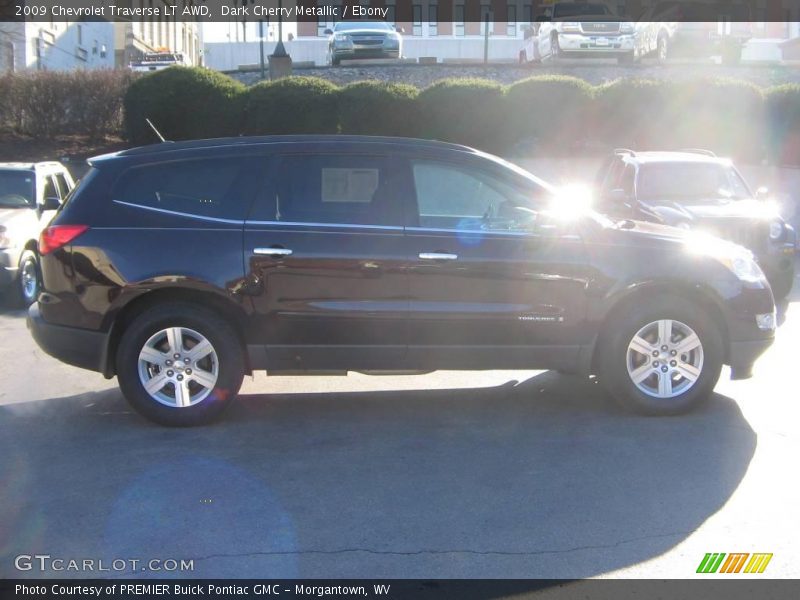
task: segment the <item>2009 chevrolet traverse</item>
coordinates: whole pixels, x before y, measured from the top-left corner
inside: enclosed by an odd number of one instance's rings
[[[549,369],[597,375],[615,397],[638,412],[662,415],[688,411],[709,396],[724,364],[731,364],[734,377],[744,377],[774,338],[775,310],[771,289],[749,251],[727,242],[656,224],[609,220],[579,206],[556,189],[510,163],[466,147],[422,140],[337,136],[302,136],[223,139],[160,144],[91,159],[89,172],[40,238],[43,291],[29,313],[29,326],[42,349],[65,362],[118,378],[123,393],[136,411],[166,425],[192,425],[212,420],[231,402],[247,372],[392,371],[451,369]]]

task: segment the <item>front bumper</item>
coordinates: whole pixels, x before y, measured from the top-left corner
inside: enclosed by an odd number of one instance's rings
[[[0,249],[0,287],[5,287],[12,284],[16,280],[18,269],[19,252],[11,249]]]
[[[584,55],[613,56],[629,54],[635,50],[635,34],[612,34],[605,36],[601,34],[567,33],[560,33],[558,37],[559,47],[562,53],[572,55]]]
[[[42,350],[51,356],[67,364],[94,371],[105,373],[107,364],[107,354],[109,346],[109,334],[105,332],[94,331],[51,324],[45,321],[40,312],[38,303],[34,303],[28,310],[27,325],[34,339]]]
[[[731,366],[731,380],[746,379],[752,376],[752,369],[755,362],[773,343],[774,338],[746,341],[739,341],[731,342],[729,350],[729,362]]]
[[[400,47],[389,48],[381,46],[377,47],[351,47],[334,47],[332,51],[332,57],[337,60],[349,60],[365,58],[379,58],[396,59],[400,57]]]

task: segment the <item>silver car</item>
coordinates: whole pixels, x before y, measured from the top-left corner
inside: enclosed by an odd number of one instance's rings
[[[396,59],[402,57],[402,36],[391,24],[381,21],[341,21],[336,23],[333,29],[327,29],[325,33],[329,35],[328,58],[329,65],[338,66],[341,60],[368,58],[385,58]]]

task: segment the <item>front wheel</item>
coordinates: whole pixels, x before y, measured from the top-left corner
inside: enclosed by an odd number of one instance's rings
[[[675,297],[647,303],[620,314],[612,320],[602,342],[606,346],[600,348],[600,378],[612,396],[625,407],[635,412],[651,415],[672,415],[688,412],[708,399],[720,375],[723,356],[722,339],[713,319],[698,307],[692,306],[684,299]]]
[[[191,426],[207,423],[219,417],[239,391],[244,375],[244,356],[241,343],[229,324],[209,310],[189,304],[175,303],[155,307],[141,314],[126,329],[120,341],[116,359],[118,380],[124,395],[134,409],[147,418],[159,424],[171,426]]]
[[[25,251],[20,258],[17,283],[17,302],[21,307],[26,307],[35,302],[41,289],[41,279],[39,265],[36,254],[32,251]]]

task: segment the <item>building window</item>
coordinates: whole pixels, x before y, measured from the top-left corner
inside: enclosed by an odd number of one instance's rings
[[[412,34],[415,36],[422,36],[422,5],[418,4],[414,4],[412,7]]]
[[[82,25],[77,25],[76,29],[77,33],[77,41],[78,45],[83,45],[83,32]]]
[[[517,33],[517,22],[516,8],[517,8],[515,4],[507,4],[507,35],[509,36],[516,37]]]
[[[454,8],[454,32],[456,36],[465,36],[465,9],[464,4],[457,4]]]
[[[438,36],[438,5],[434,3],[429,5],[428,15],[429,23],[429,36]]]
[[[98,40],[94,40],[92,48],[92,53],[93,55],[97,55],[99,52],[99,44]]]

